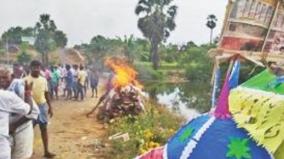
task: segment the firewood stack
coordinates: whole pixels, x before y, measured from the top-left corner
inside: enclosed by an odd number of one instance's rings
[[[110,76],[107,85],[107,89],[106,93],[102,96],[100,100],[104,103],[100,108],[98,115],[99,119],[109,120],[114,118],[119,117],[126,115],[137,115],[144,110],[144,107],[141,99],[143,94],[141,90],[143,87],[137,79],[138,74],[134,68],[128,63],[128,61],[119,57],[112,57],[105,60],[105,65],[112,70],[113,76]]]
[[[102,120],[107,121],[114,118],[129,115],[137,115],[143,111],[144,110],[144,106],[141,99],[141,90],[133,85],[129,84],[128,86],[123,87],[113,88],[107,95],[102,106],[100,107],[99,112],[97,115],[98,119]]]

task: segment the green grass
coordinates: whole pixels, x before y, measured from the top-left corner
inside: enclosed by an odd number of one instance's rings
[[[138,73],[138,76],[139,80],[146,81],[161,80],[165,79],[164,73],[163,75],[162,73],[158,71],[153,69],[152,66],[152,64],[148,62],[136,62],[135,61],[134,66]]]
[[[163,62],[162,60],[159,70],[172,69],[177,69],[179,65],[177,62],[169,63],[167,62]],[[142,67],[152,67],[152,63],[151,62],[135,61],[134,65]]]
[[[1,49],[0,47],[0,55],[4,55],[5,53],[5,49]]]
[[[153,148],[158,147],[165,144],[169,137],[173,135],[176,130],[180,127],[180,123],[184,120],[176,115],[168,111],[166,108],[150,102],[145,104],[147,111],[139,116],[127,116],[119,119],[112,124],[108,130],[108,136],[121,132],[122,133],[129,133],[130,139],[129,141],[125,142],[121,140],[117,140],[112,142],[112,148],[109,155],[114,159],[131,159],[138,155],[147,151]]]
[[[169,77],[170,77],[175,73],[179,73],[180,75],[184,75],[185,71],[184,69],[180,68],[178,63],[171,63],[161,62],[161,65],[158,70],[154,70],[151,62],[146,62],[136,61],[134,64],[134,65],[137,70],[139,74],[139,79],[145,81],[167,81]]]
[[[180,65],[176,62],[172,63],[161,62],[161,64],[160,69],[163,70],[173,70],[180,69],[179,66]]]

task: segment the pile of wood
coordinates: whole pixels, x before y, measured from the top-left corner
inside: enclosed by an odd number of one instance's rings
[[[127,85],[129,86],[115,88],[105,94],[105,98],[102,106],[101,106],[97,115],[98,119],[101,120],[107,121],[114,118],[123,116],[128,115],[137,115],[143,111],[144,111],[144,106],[141,98],[142,94],[140,90],[136,87],[132,85]]]

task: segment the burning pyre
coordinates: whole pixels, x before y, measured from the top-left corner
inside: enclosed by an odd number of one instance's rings
[[[126,115],[137,115],[144,110],[144,106],[142,102],[142,92],[141,90],[143,87],[136,78],[137,78],[137,72],[133,68],[129,66],[125,60],[118,58],[108,58],[105,62],[106,66],[110,68],[114,72],[114,76],[111,77],[108,81],[106,92],[101,98],[100,101],[104,104],[99,108],[98,118],[102,120],[109,120],[118,117]]]

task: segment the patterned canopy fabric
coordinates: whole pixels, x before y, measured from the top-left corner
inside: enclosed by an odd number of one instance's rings
[[[234,119],[240,128],[245,128],[249,133],[252,138],[258,142],[258,144],[262,145],[269,151],[274,154],[276,159],[284,159],[284,84],[277,80],[281,77],[276,76],[266,70],[261,73],[230,92],[229,101],[230,111]]]
[[[239,86],[230,91],[229,95],[228,104],[220,105],[224,108],[229,107],[229,112],[232,117],[227,116],[225,118],[215,113],[203,115],[194,119],[183,126],[168,142],[164,147],[157,150],[153,150],[145,155],[136,158],[141,159],[154,159],[153,156],[158,155],[158,158],[169,159],[284,159],[284,153],[284,83],[279,82],[279,78],[266,70]],[[223,89],[229,90],[231,82],[227,73],[227,79],[224,84]],[[221,90],[220,100],[226,99]],[[221,109],[218,104],[216,110]],[[230,79],[236,79],[231,76]],[[222,111],[216,111],[218,112],[222,114]]]
[[[161,153],[161,148],[157,149],[160,151],[154,150],[136,159],[157,159],[153,156],[159,156],[158,159],[274,159],[267,150],[260,146],[252,139],[250,137],[245,129],[238,128],[235,122],[231,119],[221,119],[217,118],[213,115],[205,114],[201,116],[196,118],[189,122],[180,129],[168,142],[164,147]]]

